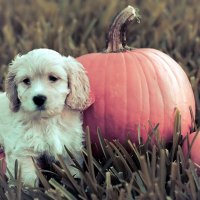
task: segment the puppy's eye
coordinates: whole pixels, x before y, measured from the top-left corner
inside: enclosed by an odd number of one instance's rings
[[[31,82],[29,78],[25,78],[22,82],[26,85],[30,85]]]
[[[55,76],[51,75],[49,75],[48,79],[50,80],[48,81],[55,82],[59,79]]]

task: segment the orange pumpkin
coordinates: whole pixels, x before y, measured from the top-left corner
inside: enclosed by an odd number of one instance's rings
[[[200,132],[195,132],[193,133],[188,135],[188,138],[185,139],[182,147],[184,156],[187,158],[188,154],[189,153],[190,155],[191,160],[200,166],[200,157],[199,153],[200,139]],[[190,153],[188,152],[188,146],[190,149]],[[200,170],[198,170],[199,171],[200,173]]]
[[[125,29],[125,25],[132,20],[137,15],[134,7],[128,6],[114,20],[109,30],[107,48],[105,52],[88,54],[77,58],[83,65],[88,73],[92,90],[93,90],[95,98],[95,103],[88,109],[84,113],[84,125],[90,128],[92,142],[97,142],[97,126],[101,130],[103,137],[109,140],[116,139],[123,143],[127,140],[127,135],[135,142],[137,142],[139,127],[141,137],[146,140],[150,131],[149,121],[154,125],[159,124],[160,136],[168,142],[172,139],[175,111],[177,107],[181,114],[182,125],[181,130],[184,136],[191,129],[191,117],[189,109],[190,105],[195,116],[195,104],[193,92],[189,81],[185,73],[182,69],[172,58],[158,50],[148,48],[132,49],[126,46]]]
[[[0,149],[0,174],[1,174],[5,175],[6,171],[6,166],[5,155],[3,151],[3,150]]]

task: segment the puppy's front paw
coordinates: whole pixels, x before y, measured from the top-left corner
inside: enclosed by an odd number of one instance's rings
[[[5,161],[7,161],[7,165],[8,171],[7,169],[6,175],[8,178],[9,185],[15,185],[16,182],[15,177],[16,176],[15,173],[16,169],[15,168],[16,164],[16,160],[19,160],[17,161],[18,165],[18,173],[17,177],[19,174],[19,170],[21,173],[21,181],[22,181],[24,185],[31,186],[31,187],[36,186],[37,182],[38,182],[38,178],[36,174],[36,170],[31,157],[21,157],[17,159],[17,156],[13,155],[9,157],[7,156],[8,159]]]
[[[39,186],[39,180],[36,174],[28,174],[30,175],[25,175],[23,176],[23,180],[22,180],[25,186],[26,185],[32,187]]]

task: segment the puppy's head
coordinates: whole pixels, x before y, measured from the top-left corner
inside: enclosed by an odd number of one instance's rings
[[[75,110],[84,110],[88,105],[90,88],[89,87],[89,81],[82,65],[73,58],[71,57],[64,57],[57,52],[49,49],[35,49],[22,56],[18,55],[14,60],[9,67],[6,83],[6,89],[7,95],[10,101],[10,107],[12,111],[16,112],[20,110],[37,116],[39,114],[45,117],[60,114],[66,105]]]

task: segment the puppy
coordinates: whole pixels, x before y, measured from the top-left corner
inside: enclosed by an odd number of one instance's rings
[[[73,58],[60,55],[58,52],[48,49],[35,49],[24,55],[17,55],[9,67],[6,82],[6,93],[0,93],[0,143],[4,148],[6,159],[8,169],[13,173],[15,160],[17,159],[21,167],[22,175],[22,179],[25,184],[33,186],[37,177],[33,163],[32,158],[36,158],[45,152],[55,157],[59,154],[63,154],[68,165],[70,165],[70,160],[67,156],[64,145],[74,154],[79,161],[81,161],[80,152],[82,147],[83,135],[81,115],[81,111],[85,109],[89,106],[89,94],[90,90],[89,83],[86,73],[82,65]],[[75,168],[70,168],[72,175],[78,174]]]

